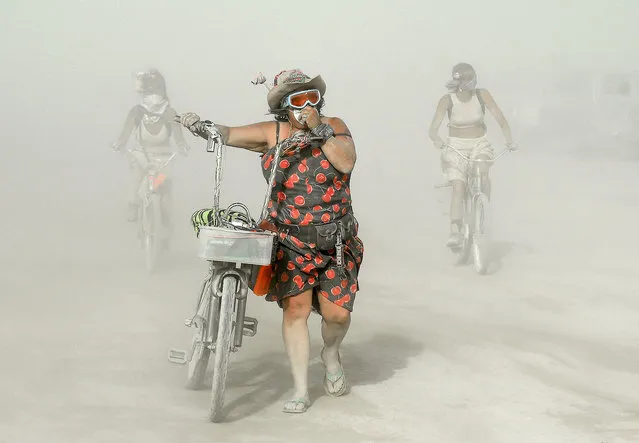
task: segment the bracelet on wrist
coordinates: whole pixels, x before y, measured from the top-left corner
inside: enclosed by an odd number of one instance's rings
[[[334,135],[334,131],[332,127],[329,125],[325,123],[321,123],[321,124],[312,129],[311,132],[314,135],[320,137],[324,140],[324,142]]]

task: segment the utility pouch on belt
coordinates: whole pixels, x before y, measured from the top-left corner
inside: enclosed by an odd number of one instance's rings
[[[320,250],[327,251],[331,249],[336,245],[340,226],[336,223],[327,223],[329,224],[313,226],[316,231],[316,237],[317,249]]]

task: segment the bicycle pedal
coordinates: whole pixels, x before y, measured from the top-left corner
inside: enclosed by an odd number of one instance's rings
[[[193,327],[200,328],[202,327],[204,323],[204,319],[200,316],[199,315],[195,315],[194,317],[186,319],[184,323],[186,327]]]
[[[186,364],[188,360],[187,359],[188,355],[186,351],[175,349],[169,349],[168,354],[168,360],[173,363],[182,365]]]
[[[258,322],[256,318],[254,318],[246,316],[244,319],[243,335],[245,336],[249,336],[251,337],[256,335]]]

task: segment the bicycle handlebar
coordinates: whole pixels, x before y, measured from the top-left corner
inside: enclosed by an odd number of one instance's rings
[[[175,152],[163,163],[162,163],[158,169],[159,170],[163,169],[177,156],[177,152]]]
[[[449,148],[454,151],[459,155],[465,160],[469,162],[486,163],[493,163],[499,158],[506,153],[511,151],[511,149],[505,149],[491,159],[472,159],[455,148],[448,144],[443,146],[445,150]],[[438,189],[452,186],[452,182],[447,182],[442,184],[434,185],[434,188]]]
[[[176,151],[171,154],[167,160],[166,160],[159,166],[157,168],[158,171],[163,169],[177,156],[178,152]],[[147,162],[147,167],[153,163],[145,149],[137,152],[142,152]],[[129,155],[133,155],[133,150],[127,149],[126,151]]]
[[[499,158],[506,153],[512,151],[509,149],[505,149],[491,159],[472,159],[452,146],[447,144],[448,145],[444,145],[444,149],[450,149],[454,151],[459,155],[465,160],[469,162],[493,163]]]

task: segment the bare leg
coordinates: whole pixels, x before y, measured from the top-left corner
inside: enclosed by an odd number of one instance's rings
[[[289,359],[294,385],[294,395],[286,404],[284,410],[288,412],[304,412],[309,405],[308,388],[308,371],[310,347],[307,321],[311,310],[312,291],[310,290],[292,297],[287,297],[282,303],[284,308],[282,329],[284,342]]]
[[[347,388],[339,353],[339,348],[349,328],[351,319],[350,312],[346,309],[332,303],[325,298],[320,296],[320,305],[322,317],[322,329],[321,329],[324,345],[321,356],[326,368],[328,381],[325,385],[327,392],[332,395],[341,395],[345,393]]]

